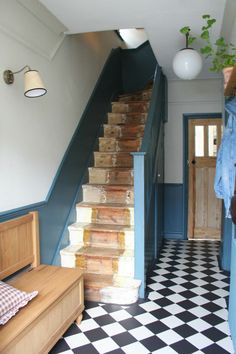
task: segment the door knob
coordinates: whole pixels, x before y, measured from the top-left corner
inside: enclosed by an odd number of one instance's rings
[[[193,159],[192,162],[193,166],[194,165],[196,164],[196,160]]]

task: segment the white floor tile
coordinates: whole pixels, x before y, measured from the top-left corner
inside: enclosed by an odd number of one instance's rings
[[[178,354],[175,350],[170,347],[165,347],[163,348],[162,348],[153,352],[152,354]]]
[[[195,329],[196,330],[200,332],[201,332],[211,327],[211,325],[205,321],[199,318],[200,319],[196,319],[192,321],[188,322],[188,325]]]
[[[173,304],[171,305],[165,306],[165,310],[174,315],[180,313],[184,311],[185,309],[177,304]]]
[[[141,324],[145,325],[156,321],[157,320],[156,317],[155,318],[152,314],[148,313],[143,313],[145,314],[141,314],[137,316],[135,316],[135,319],[141,323]]]
[[[128,312],[123,309],[123,310],[116,311],[111,313],[110,315],[117,321],[121,321],[132,317]]]
[[[86,311],[90,317],[95,318],[99,316],[101,316],[107,314],[107,313],[102,307],[98,306],[98,307],[93,308],[86,310]]]
[[[158,334],[158,338],[162,339],[161,340],[169,345],[170,345],[177,342],[182,340],[182,337],[174,331],[172,330],[168,330],[163,332],[162,332]]]
[[[200,306],[196,306],[198,307],[195,307],[191,309],[187,310],[191,313],[200,318],[205,316],[211,313],[211,312],[207,310]]]
[[[135,343],[132,343],[126,346],[122,347],[122,350],[127,354],[145,354],[149,353],[149,350],[142,345],[142,344],[138,342],[133,342]]]
[[[108,353],[114,350],[119,348],[119,346],[110,338],[106,338],[93,342],[94,347],[98,350],[98,352],[102,354],[104,353]]]
[[[142,327],[138,327],[129,331],[130,334],[135,338],[140,341],[143,339],[153,336],[153,332],[152,332],[147,328],[144,326],[140,326]]]
[[[178,294],[172,294],[172,295],[165,297],[174,303],[177,303],[185,300],[185,299],[182,295]]]
[[[79,326],[78,326],[82,332],[83,332],[94,329],[99,327],[98,323],[92,319],[86,319],[88,320],[83,320]]]
[[[230,353],[234,353],[234,350],[232,341],[230,337],[226,337],[228,338],[225,338],[217,342],[217,345],[221,346],[224,350],[226,350]]]
[[[80,346],[82,346],[90,343],[90,342],[86,336],[82,333],[80,333],[78,334],[72,335],[65,338],[66,342],[67,342],[71,349],[76,348]]]
[[[185,339],[190,343],[199,349],[202,349],[212,344],[214,342],[208,338],[200,333],[195,334]]]
[[[140,304],[140,307],[144,309],[144,310],[148,312],[156,310],[160,308],[160,306],[156,304],[156,303],[152,301],[147,301],[149,302],[146,302],[142,304]]]
[[[197,296],[192,298],[191,297],[191,301],[195,303],[195,304],[200,306],[205,304],[208,303],[208,300],[205,298],[201,296]]]
[[[184,322],[175,316],[171,316],[167,317],[161,320],[163,324],[164,323],[167,326],[172,329],[173,328],[174,328],[183,324]]]
[[[113,336],[121,333],[126,331],[126,329],[120,325],[120,324],[116,322],[116,323],[109,324],[102,327],[102,328],[109,336]]]

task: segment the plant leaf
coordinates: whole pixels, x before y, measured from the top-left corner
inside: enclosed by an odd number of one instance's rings
[[[190,36],[188,39],[188,44],[192,44],[196,39],[196,37],[194,37]]]
[[[216,21],[216,19],[210,19],[207,21],[208,27],[208,28],[212,27],[212,26]]]
[[[186,26],[180,29],[180,33],[184,34],[185,35],[189,33],[190,31],[190,27],[188,26]]]
[[[201,34],[201,38],[205,40],[209,40],[209,31],[207,30],[203,31]]]
[[[223,37],[221,37],[218,39],[217,40],[215,43],[217,46],[226,46],[226,45],[225,41]]]
[[[210,18],[210,15],[209,14],[204,14],[206,15],[202,15],[203,20],[204,19],[206,19]]]
[[[207,55],[211,54],[212,53],[212,49],[211,46],[206,46],[200,49],[200,50],[202,54]]]

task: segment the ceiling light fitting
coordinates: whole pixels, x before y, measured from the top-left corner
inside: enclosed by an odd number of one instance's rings
[[[33,70],[27,65],[21,69],[15,72],[13,72],[10,70],[5,70],[3,74],[3,78],[5,83],[9,85],[14,83],[14,75],[26,70],[24,74],[24,87],[25,87],[24,91],[24,95],[27,97],[32,98],[39,97],[44,95],[48,92],[47,91],[37,70]]]
[[[202,59],[200,55],[197,51],[192,48],[188,48],[188,40],[190,28],[189,31],[185,34],[186,38],[186,47],[177,52],[173,60],[173,69],[175,74],[181,79],[186,80],[190,80],[196,78],[201,71],[202,67]]]

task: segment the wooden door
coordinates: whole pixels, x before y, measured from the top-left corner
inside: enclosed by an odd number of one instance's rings
[[[188,238],[220,239],[221,221],[221,201],[215,197],[214,188],[214,181],[217,151],[221,140],[222,132],[222,121],[219,117],[215,119],[190,119],[188,125],[188,164],[189,170],[188,175],[189,179],[188,198]]]

